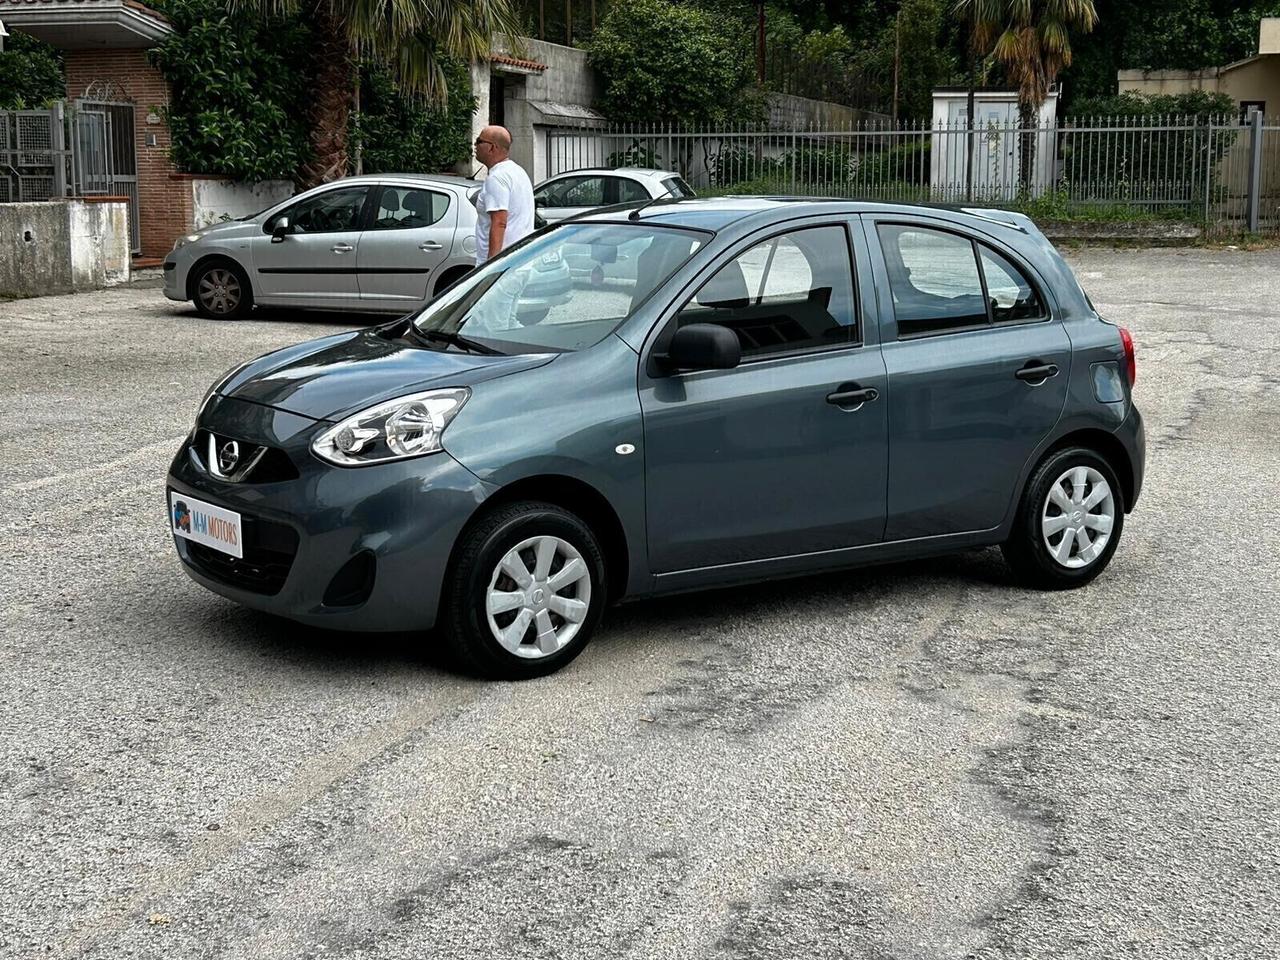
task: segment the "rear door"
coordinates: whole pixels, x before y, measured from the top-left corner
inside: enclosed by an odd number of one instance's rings
[[[360,303],[357,270],[357,256],[362,232],[361,225],[370,188],[366,185],[334,188],[310,195],[273,215],[264,224],[264,233],[253,240],[254,292],[259,302],[305,307],[358,308]],[[290,231],[278,242],[271,235],[277,224],[287,217]]]
[[[449,191],[386,184],[375,186],[370,221],[361,237],[357,258],[360,295],[363,306],[377,310],[403,309],[407,311],[424,302],[433,288],[440,268],[451,252],[459,215],[458,207]]]
[[[1071,361],[1071,344],[1044,284],[1027,263],[991,238],[968,232],[952,223],[924,217],[866,216],[864,221],[875,273],[888,385],[889,472],[886,541],[990,529],[1004,520],[1021,468],[1057,422],[1065,404]]]

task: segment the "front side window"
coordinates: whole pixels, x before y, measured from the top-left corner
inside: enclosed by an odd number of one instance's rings
[[[435,301],[413,321],[421,338],[456,348],[503,354],[560,352],[582,350],[601,341],[638,309],[642,302],[710,239],[706,233],[636,224],[572,223],[534,237],[488,262]]]
[[[282,216],[289,219],[291,233],[300,234],[353,231],[360,229],[360,219],[369,188],[363,187],[349,188],[327,191],[305,199],[269,219],[264,226],[266,232],[271,233]]]
[[[949,232],[916,226],[881,224],[878,231],[887,266],[900,339],[987,326],[991,323],[1012,323],[1045,319],[1049,314],[1033,285],[1019,268],[1006,257],[983,243]]]
[[[386,186],[378,188],[378,206],[375,211],[372,229],[378,230],[393,229],[410,229],[430,226],[440,221],[448,210],[449,200],[447,195],[432,191],[402,187]]]
[[[825,226],[794,231],[757,243],[720,268],[682,309],[677,322],[682,326],[693,323],[714,323],[729,327],[738,335],[744,359],[844,345],[858,341],[851,261],[847,236],[842,226]]]

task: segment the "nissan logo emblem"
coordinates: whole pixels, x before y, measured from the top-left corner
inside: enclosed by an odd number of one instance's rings
[[[233,440],[226,443],[222,446],[218,453],[218,466],[220,471],[224,474],[229,474],[233,472],[239,461],[240,453],[238,442]]]

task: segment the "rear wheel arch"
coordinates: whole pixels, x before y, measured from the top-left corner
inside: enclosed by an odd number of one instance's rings
[[[1101,429],[1084,429],[1071,432],[1057,439],[1037,460],[1037,465],[1060,450],[1072,447],[1083,447],[1094,451],[1106,461],[1120,482],[1125,512],[1131,512],[1133,507],[1135,478],[1131,462],[1123,444],[1113,435]]]
[[[438,296],[450,287],[454,285],[475,268],[467,265],[455,265],[444,270],[434,285],[431,296]]]
[[[579,479],[563,475],[537,475],[512,482],[487,498],[474,513],[456,539],[449,561],[450,569],[456,563],[461,546],[465,543],[471,530],[494,511],[510,504],[525,501],[532,501],[553,504],[577,516],[588,525],[600,542],[605,558],[609,602],[616,601],[625,594],[630,565],[627,539],[622,523],[608,499],[593,486]]]

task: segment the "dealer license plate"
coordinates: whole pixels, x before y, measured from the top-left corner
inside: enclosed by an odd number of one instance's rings
[[[240,514],[170,490],[170,525],[174,535],[190,540],[237,558],[243,559],[243,543],[241,519]]]

